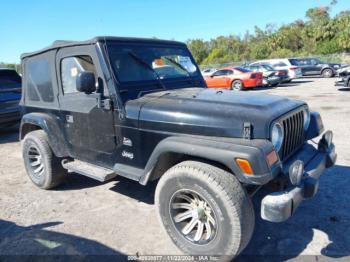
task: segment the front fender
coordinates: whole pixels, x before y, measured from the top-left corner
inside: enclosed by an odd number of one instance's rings
[[[156,147],[146,165],[144,175],[140,180],[140,184],[146,184],[150,178],[152,171],[161,155],[165,153],[177,153],[200,158],[216,162],[221,164],[228,168],[242,183],[259,185],[266,183],[275,177],[281,170],[281,164],[279,160],[271,169],[268,165],[265,156],[273,150],[273,146],[269,141],[259,139],[251,140],[247,140],[236,138],[198,137],[188,136],[177,136],[175,137],[169,137],[161,141]],[[234,160],[237,158],[247,159],[250,163],[254,172],[254,175],[244,175]]]
[[[22,140],[27,133],[33,130],[40,129],[44,130],[48,137],[48,141],[50,146],[54,153],[58,157],[62,157],[69,156],[69,150],[66,144],[66,140],[62,131],[64,129],[59,125],[59,121],[55,115],[44,113],[30,113],[23,115],[21,122],[20,129],[20,139]]]

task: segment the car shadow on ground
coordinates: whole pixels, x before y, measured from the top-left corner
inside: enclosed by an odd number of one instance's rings
[[[118,177],[116,182],[114,186],[109,189],[115,192],[132,198],[144,203],[152,205],[154,204],[154,196],[157,183],[157,181],[151,181],[145,186],[142,185],[135,181],[133,181],[123,177]]]
[[[338,91],[347,92],[349,92],[350,90],[350,88],[338,88]]]
[[[19,142],[19,128],[18,126],[14,126],[12,127],[0,129],[0,144],[11,143],[15,142]]]
[[[72,235],[55,232],[48,228],[62,224],[62,222],[53,222],[28,226],[20,226],[10,221],[0,220],[0,261],[34,261],[38,260],[43,261],[94,261],[98,260],[107,261],[127,261],[127,256],[119,252],[96,241]]]
[[[296,87],[302,84],[309,83],[311,83],[315,81],[313,80],[294,80],[291,82],[287,83],[283,83],[278,86],[279,87]]]
[[[91,178],[75,173],[73,173],[69,172],[63,184],[56,188],[52,189],[53,190],[59,191],[78,190],[85,188],[88,188],[100,186],[109,182],[111,181],[101,182],[100,182]]]
[[[282,223],[272,223],[261,219],[260,214],[260,204],[263,197],[266,193],[264,190],[258,193],[254,199],[254,204],[256,215],[256,221],[254,234],[250,243],[243,253],[239,256],[238,261],[246,261],[247,257],[251,261],[283,261],[305,255],[305,259],[314,257],[318,254],[323,257],[338,258],[350,256],[350,210],[348,204],[350,201],[350,197],[347,193],[350,182],[350,167],[337,165],[327,171],[321,178],[319,192],[313,199],[305,201],[297,210],[293,217]],[[321,245],[326,246],[321,251],[316,248],[321,243],[312,243],[315,236],[322,241]],[[310,250],[308,254],[302,254],[306,247]]]
[[[289,83],[282,83],[277,86],[271,87],[273,86],[264,86],[252,88],[246,91],[258,91],[267,90],[278,89],[280,87],[295,87],[302,84],[306,83],[310,83],[315,81],[305,80],[295,80]]]

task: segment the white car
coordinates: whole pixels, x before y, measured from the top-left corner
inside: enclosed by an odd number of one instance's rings
[[[208,68],[201,71],[203,77],[205,76],[209,76],[218,70],[215,68]]]
[[[298,65],[296,60],[294,59],[290,59],[284,58],[286,59],[274,59],[260,60],[253,63],[250,65],[267,64],[275,68],[275,69],[288,70],[289,81],[302,77],[302,73],[301,69]]]

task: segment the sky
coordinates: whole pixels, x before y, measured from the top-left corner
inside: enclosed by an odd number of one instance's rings
[[[37,50],[49,45],[56,40],[86,40],[96,36],[106,35],[118,36],[153,37],[164,39],[174,39],[180,41],[198,38],[206,40],[222,35],[236,34],[242,36],[248,30],[252,33],[255,25],[262,27],[270,23],[278,26],[292,22],[297,19],[304,19],[306,10],[312,7],[328,5],[332,0],[186,0],[94,0],[30,0],[0,0],[0,61],[10,63],[19,62],[21,53]],[[338,4],[332,8],[332,16],[342,10],[350,9],[349,0],[338,0]]]

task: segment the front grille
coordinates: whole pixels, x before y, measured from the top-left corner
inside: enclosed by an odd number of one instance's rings
[[[288,116],[282,120],[282,124],[284,132],[284,139],[280,153],[281,154],[280,156],[283,160],[287,158],[299,148],[304,142],[305,137],[304,126],[304,115],[303,111],[298,111]]]

